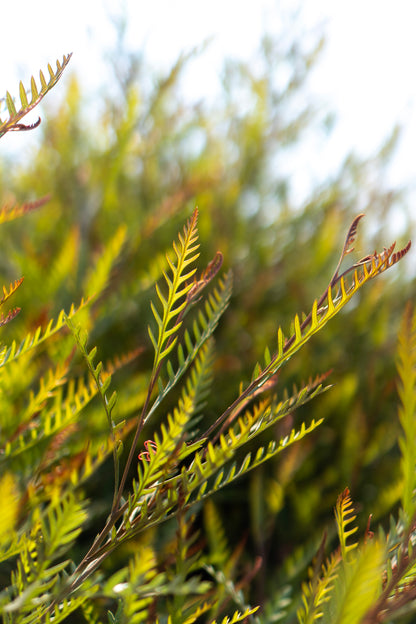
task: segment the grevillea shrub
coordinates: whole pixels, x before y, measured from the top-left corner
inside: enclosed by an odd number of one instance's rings
[[[19,313],[21,334],[0,347],[0,486],[1,610],[4,623],[61,622],[154,622],[239,621],[348,623],[390,621],[413,614],[416,594],[416,555],[414,550],[416,433],[415,428],[416,314],[408,306],[400,329],[398,355],[401,477],[397,487],[400,506],[387,529],[372,527],[370,518],[360,536],[350,490],[346,488],[334,503],[338,545],[330,552],[332,537],[323,536],[304,584],[299,583],[288,559],[281,568],[281,583],[262,605],[251,604],[249,587],[263,562],[240,565],[244,552],[243,544],[231,551],[212,495],[225,488],[232,489],[235,481],[315,433],[318,437],[323,419],[303,419],[296,426],[291,419],[295,410],[329,389],[326,372],[288,393],[277,391],[277,380],[284,376],[284,365],[353,298],[366,297],[368,283],[402,259],[411,243],[395,252],[395,244],[345,265],[347,256],[353,252],[362,213],[348,227],[338,263],[322,294],[313,299],[308,314],[296,314],[287,332],[277,326],[260,361],[253,365],[251,378],[242,380],[234,399],[208,420],[206,411],[215,393],[215,347],[213,335],[231,299],[232,273],[222,271],[223,257],[219,250],[205,266],[199,267],[198,209],[193,210],[165,255],[149,259],[149,271],[138,275],[133,297],[140,302],[137,323],[145,323],[148,339],[103,362],[99,352],[105,347],[90,340],[96,329],[117,317],[117,289],[123,290],[123,274],[116,271],[119,259],[129,242],[129,223],[118,226],[82,278],[84,298],[70,303],[53,318],[33,319],[28,308],[7,307],[21,289],[30,288],[31,263],[25,281],[19,276],[3,288],[1,326],[12,325]],[[20,84],[20,105],[7,93],[0,134],[36,129],[41,120],[26,125],[22,120],[55,85],[70,59],[69,54],[45,77],[41,71],[39,86],[32,77],[29,92]],[[47,266],[38,278],[45,285],[40,295],[53,307],[77,252],[77,234],[70,229],[54,266]],[[7,223],[45,205],[47,197],[21,204],[5,203],[0,213],[1,223]],[[116,392],[113,377],[120,369],[126,374]],[[288,421],[285,433],[274,437],[276,423]],[[155,273],[159,276],[149,301],[149,282]],[[102,497],[100,488],[112,496]]]

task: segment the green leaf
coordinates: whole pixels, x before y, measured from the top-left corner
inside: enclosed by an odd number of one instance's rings
[[[367,612],[374,604],[382,590],[382,578],[385,553],[383,546],[375,539],[363,545],[357,553],[357,557],[346,566],[337,578],[333,597],[326,607],[329,615],[328,624],[361,624]]]
[[[49,77],[49,82],[46,81],[42,71],[40,71],[41,90],[39,94],[33,75],[31,78],[31,90],[32,96],[29,104],[25,88],[22,82],[19,83],[19,91],[21,106],[17,111],[13,98],[7,90],[6,94],[6,104],[9,115],[9,119],[3,122],[0,121],[0,138],[9,131],[14,130],[29,130],[39,125],[40,119],[32,125],[26,125],[21,122],[24,116],[36,107],[43,98],[56,84],[61,76],[71,57],[71,54],[63,57],[62,63],[56,61],[56,71],[54,71],[50,65],[48,65]]]
[[[157,284],[156,288],[157,295],[162,307],[162,315],[158,312],[155,305],[151,302],[151,308],[158,327],[158,337],[156,342],[152,333],[150,335],[155,351],[153,370],[157,370],[160,364],[172,350],[177,339],[175,335],[181,326],[181,316],[187,304],[186,296],[193,284],[188,280],[196,272],[195,268],[188,270],[189,266],[195,261],[199,254],[196,252],[199,246],[197,242],[197,219],[198,213],[196,209],[184,229],[183,235],[178,236],[179,244],[173,243],[173,248],[176,258],[176,265],[167,255],[167,260],[172,273],[172,280],[164,273],[168,292],[166,298]]]
[[[12,97],[8,91],[6,93],[6,103],[7,107],[10,117],[12,117],[16,116],[16,110],[14,102]]]
[[[351,528],[346,528],[356,519],[349,490],[347,487],[338,497],[335,510],[335,515],[341,550],[342,557],[343,561],[347,561],[347,555],[353,550],[357,548],[357,543],[348,544],[347,539],[357,532],[358,528],[356,525]]]
[[[22,82],[20,82],[19,87],[19,91],[22,109],[28,107],[29,104],[28,103],[26,91],[24,86]]]

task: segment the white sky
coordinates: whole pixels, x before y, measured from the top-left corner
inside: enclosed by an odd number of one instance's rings
[[[309,170],[308,176],[326,177],[326,171],[348,151],[355,149],[362,154],[369,154],[380,146],[396,122],[404,123],[405,131],[391,170],[391,180],[397,184],[405,183],[413,185],[416,167],[415,151],[416,135],[416,85],[414,66],[416,55],[416,3],[410,0],[299,0],[169,0],[73,0],[69,3],[56,0],[20,0],[18,15],[14,9],[2,8],[2,61],[0,68],[0,92],[8,91],[17,95],[19,78],[28,86],[30,76],[70,51],[74,53],[71,66],[90,85],[106,84],[110,79],[105,70],[103,47],[109,48],[115,37],[107,16],[125,4],[129,15],[129,42],[139,49],[145,46],[147,59],[168,67],[177,57],[178,53],[200,43],[212,35],[214,39],[203,56],[195,61],[187,86],[195,97],[212,94],[216,87],[223,55],[249,58],[265,29],[272,32],[278,28],[281,6],[301,5],[300,17],[307,28],[325,22],[327,45],[318,67],[311,76],[310,89],[314,102],[321,102],[337,115],[337,125],[319,159],[307,154],[299,167]],[[7,150],[18,136],[12,133],[2,139],[2,148]]]

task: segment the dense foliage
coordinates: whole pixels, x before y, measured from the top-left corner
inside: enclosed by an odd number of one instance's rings
[[[191,57],[182,56],[167,75],[148,81],[148,70],[140,56],[120,56],[115,65],[119,91],[103,101],[94,123],[89,119],[76,77],[68,76],[59,110],[49,109],[39,129],[41,141],[27,163],[4,163],[1,181],[3,248],[0,267],[4,286],[3,304],[12,296],[19,307],[3,314],[1,367],[1,493],[8,504],[2,518],[1,605],[5,622],[59,621],[67,616],[98,623],[111,610],[110,621],[196,621],[209,621],[236,610],[259,621],[310,622],[376,622],[380,614],[405,618],[412,601],[415,581],[411,543],[414,517],[414,314],[408,307],[400,332],[399,366],[401,411],[397,410],[395,357],[397,328],[413,284],[399,262],[392,280],[385,276],[364,287],[364,283],[398,261],[409,247],[396,253],[394,247],[367,256],[368,248],[380,247],[401,197],[380,184],[389,149],[365,163],[350,156],[338,174],[301,206],[294,205],[288,177],[280,163],[295,150],[313,119],[309,108],[300,106],[303,83],[321,45],[308,52],[293,42],[285,48],[265,38],[256,65],[228,64],[224,73],[224,99],[214,107],[188,105],[180,98],[180,77]],[[19,92],[21,107],[7,94],[0,133],[29,128],[21,120],[56,83],[69,58],[61,65]],[[364,206],[370,227],[356,242],[357,229]],[[369,513],[382,529],[375,538],[366,522]],[[353,512],[351,495],[363,507],[358,519]],[[324,390],[329,370],[331,390],[309,402]],[[249,616],[253,604],[262,606],[261,615]],[[302,588],[312,556],[317,557]],[[363,239],[366,251],[356,253]]]

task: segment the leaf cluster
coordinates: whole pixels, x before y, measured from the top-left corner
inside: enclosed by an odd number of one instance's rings
[[[221,621],[276,621],[277,615],[290,623],[295,613],[299,622],[370,622],[411,610],[414,597],[413,406],[413,313],[409,310],[401,332],[399,359],[402,436],[400,440],[402,480],[399,485],[402,511],[386,533],[381,530],[375,538],[368,528],[362,542],[352,542],[357,530],[349,489],[339,496],[335,511],[340,547],[325,560],[323,541],[302,595],[297,592],[294,575],[289,574],[259,616],[247,590],[261,567],[261,559],[248,570],[244,568],[242,544],[229,545],[211,497],[281,456],[294,457],[298,467],[306,461],[290,454],[323,425],[324,417],[308,416],[295,423],[292,413],[325,392],[327,373],[313,377],[291,393],[276,391],[283,367],[289,368],[293,357],[353,299],[361,309],[363,286],[400,261],[409,250],[410,243],[395,252],[395,244],[367,255],[345,267],[347,256],[353,253],[361,214],[355,217],[346,235],[336,268],[321,296],[312,295],[307,314],[295,314],[287,330],[274,326],[260,360],[236,388],[231,382],[226,394],[215,392],[219,370],[222,378],[228,369],[215,356],[213,334],[232,299],[232,272],[221,273],[224,255],[215,249],[199,271],[199,231],[206,229],[206,207],[194,210],[172,244],[143,267],[134,258],[139,244],[150,245],[166,220],[175,222],[179,203],[187,203],[183,193],[128,229],[119,225],[97,243],[94,237],[103,225],[85,220],[76,227],[57,230],[57,240],[64,240],[52,265],[44,258],[25,260],[25,281],[16,277],[4,288],[0,306],[29,286],[21,306],[5,310],[1,317],[5,341],[0,351],[1,469],[0,490],[4,500],[0,522],[1,559],[4,569],[0,605],[4,622],[60,622],[72,616],[99,623],[105,613],[110,622],[172,622],[218,621],[227,612],[234,615]],[[20,121],[56,83],[68,63],[68,55],[46,82],[41,72],[41,92],[32,78],[31,98],[20,91],[21,108],[17,110],[10,95],[5,98],[9,116],[3,131],[31,129]],[[102,191],[103,216],[112,214],[125,173],[122,160],[111,168]],[[117,140],[119,146],[136,140],[130,126],[139,106],[131,90]],[[2,222],[11,221],[44,205],[47,198],[24,204],[6,204],[1,211]],[[125,347],[122,325],[134,318],[140,329],[127,334],[129,346],[114,356],[114,345]],[[196,529],[194,513],[205,507],[207,538]],[[154,115],[165,106],[161,87],[152,109]],[[113,484],[100,496],[96,489],[103,480]],[[113,390],[113,375],[120,370],[120,390]],[[79,304],[73,304],[72,291],[80,291]],[[42,303],[30,306],[35,291]],[[156,297],[148,286],[156,280]],[[127,372],[140,354],[134,372]]]

